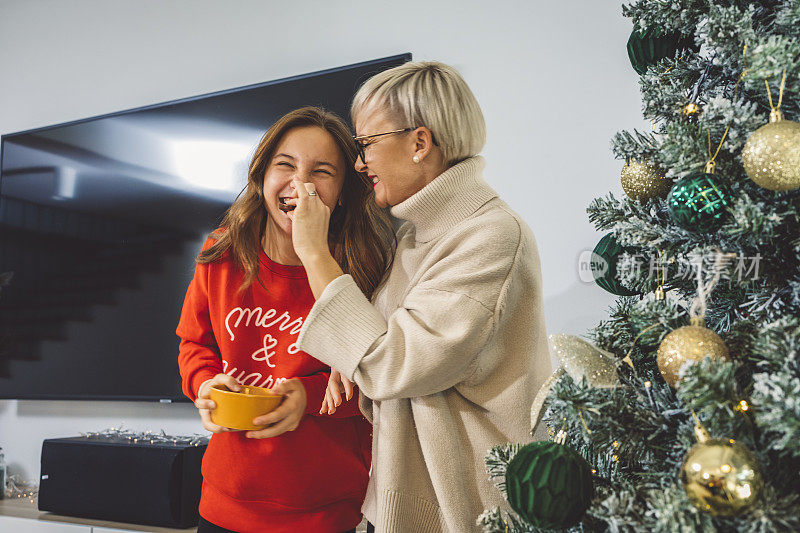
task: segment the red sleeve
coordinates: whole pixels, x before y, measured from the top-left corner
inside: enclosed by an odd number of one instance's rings
[[[344,394],[342,404],[336,409],[335,413],[331,415],[318,413],[324,399],[330,373],[328,372],[319,372],[308,376],[297,377],[306,389],[307,404],[305,413],[309,415],[336,418],[343,418],[355,416],[362,416],[358,404],[358,389],[354,385],[354,394],[350,401],[344,400]]]
[[[188,287],[176,333],[180,338],[178,361],[179,369],[182,380],[182,388],[185,395],[193,401],[197,399],[197,390],[203,382],[222,372],[222,365],[218,347],[212,329],[208,301],[208,280],[209,264],[196,264],[194,278]]]

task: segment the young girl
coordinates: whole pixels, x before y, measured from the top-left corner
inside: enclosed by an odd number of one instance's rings
[[[188,289],[176,334],[181,338],[178,360],[185,394],[194,401],[205,428],[213,433],[202,463],[203,480],[198,531],[274,532],[307,531],[339,533],[353,529],[360,521],[370,462],[370,426],[352,401],[332,415],[319,415],[331,368],[296,348],[297,335],[314,301],[306,273],[292,245],[293,210],[297,202],[297,186],[310,186],[328,210],[329,246],[342,270],[351,274],[366,295],[374,292],[390,262],[391,229],[384,215],[374,206],[371,183],[353,169],[357,150],[346,125],[337,116],[309,106],[292,112],[279,119],[264,135],[249,168],[247,188],[227,211],[221,228],[212,233],[198,257],[194,278]],[[268,426],[262,430],[242,432],[215,425],[209,415],[215,405],[209,398],[210,387],[220,384],[237,391],[244,385],[264,386],[285,397],[275,411],[255,418],[254,424]]]

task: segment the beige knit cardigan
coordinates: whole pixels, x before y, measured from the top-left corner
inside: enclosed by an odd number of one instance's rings
[[[370,303],[348,274],[329,283],[309,314],[298,337],[298,347],[352,379],[361,389],[361,410],[373,422],[372,471],[363,511],[379,532],[477,532],[476,519],[483,510],[505,504],[500,493],[488,479],[483,456],[495,444],[530,441],[530,407],[535,393],[551,372],[543,312],[540,264],[535,238],[528,227],[482,179],[483,157],[475,156],[451,167],[419,192],[390,210],[394,216],[406,222],[398,229],[396,257],[387,278]]]

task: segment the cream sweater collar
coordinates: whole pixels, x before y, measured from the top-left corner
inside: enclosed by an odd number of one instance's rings
[[[406,200],[392,207],[390,211],[394,217],[410,222],[414,225],[416,232],[415,241],[420,242],[431,241],[474,213],[487,202],[499,195],[482,179],[482,171],[486,162],[482,156],[473,156],[453,166],[438,176],[430,183]]]

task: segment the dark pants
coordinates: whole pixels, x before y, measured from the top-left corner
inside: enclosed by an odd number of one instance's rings
[[[211,523],[200,517],[197,532],[200,533],[237,533],[235,532],[218,526]],[[373,525],[368,522],[367,525],[367,533],[374,533],[375,530]],[[355,533],[355,527],[354,529],[353,529],[343,533]]]

